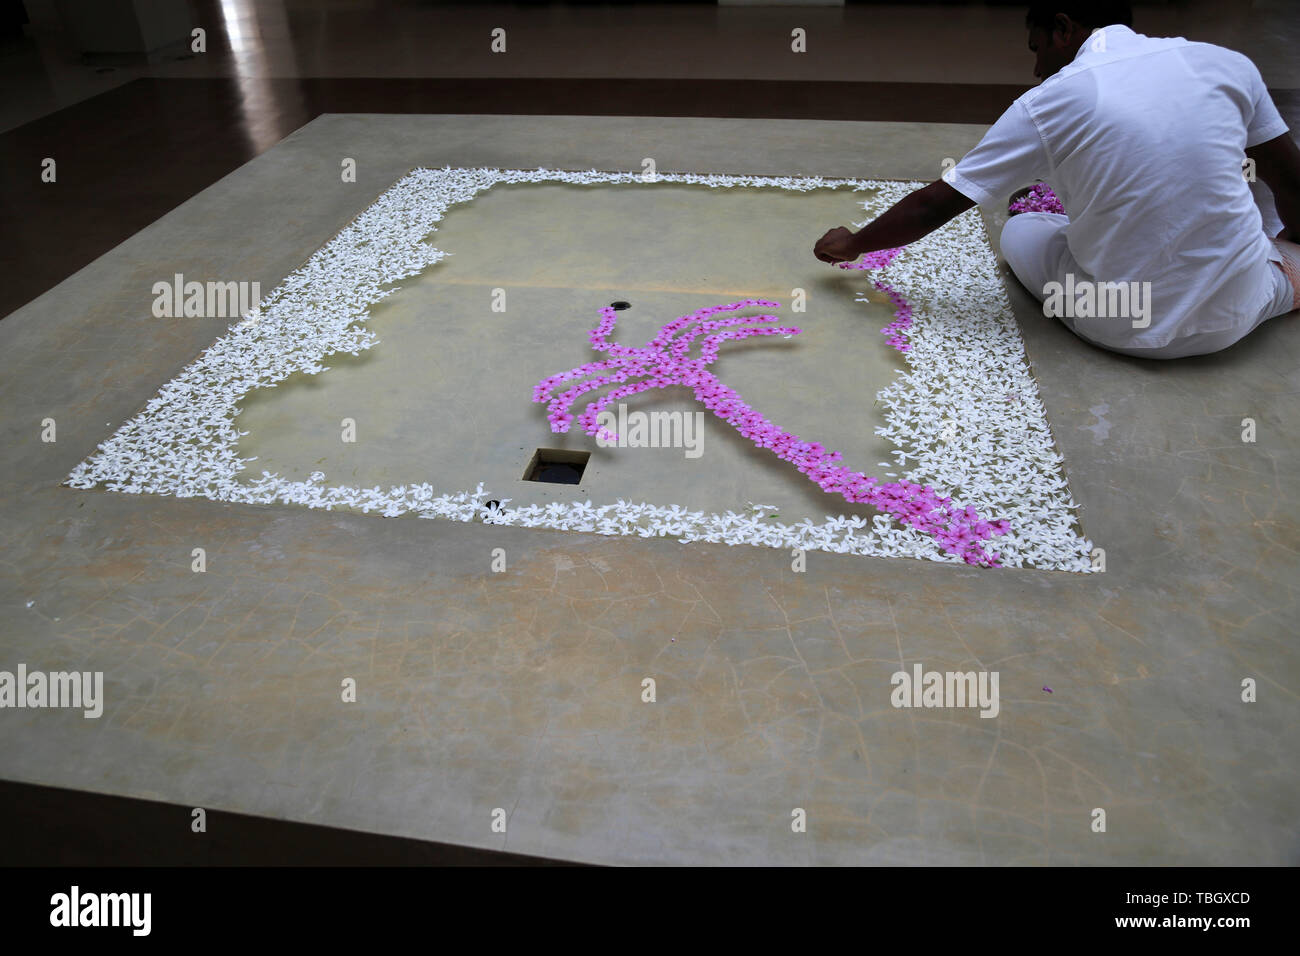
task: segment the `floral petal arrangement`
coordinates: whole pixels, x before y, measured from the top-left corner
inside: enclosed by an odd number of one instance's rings
[[[238,455],[240,402],[256,389],[274,386],[294,373],[321,374],[330,355],[372,349],[379,341],[365,326],[371,307],[398,290],[392,283],[421,273],[447,254],[425,241],[449,208],[501,183],[638,184],[651,181],[636,172],[447,168],[414,170],[396,183],[179,374],[69,475],[66,485],[258,504],[279,503],[532,527],[945,561],[1088,572],[1092,545],[1081,533],[1077,513],[982,221],[973,210],[911,246],[866,257],[855,268],[889,268],[889,282],[874,282],[898,307],[886,334],[909,368],[876,395],[888,424],[876,431],[900,449],[893,454],[906,473],[891,488],[850,470],[817,443],[798,440],[757,414],[685,352],[696,337],[714,358],[720,342],[747,334],[796,333],[762,324],[776,317],[712,319],[747,304],[775,307],[762,299],[695,312],[654,346],[718,416],[750,433],[825,489],[852,501],[869,501],[883,511],[870,520],[852,514],[789,525],[770,520],[768,505],[718,513],[690,511],[672,503],[576,501],[508,508],[498,488],[439,492],[426,483],[367,489],[329,482],[323,471],[297,481],[264,471],[251,481],[242,478],[252,460]],[[848,186],[875,192],[863,208],[880,212],[919,184],[872,180],[658,173],[652,180],[724,188],[779,188],[798,191]],[[614,319],[606,313],[591,340],[625,365],[638,353],[607,341]],[[630,369],[609,365],[610,384]],[[697,328],[674,343],[669,338],[694,322]],[[981,545],[997,535],[996,555]],[[585,429],[595,424],[595,413],[579,419]],[[562,410],[551,426],[572,422]],[[737,321],[764,326],[737,330]]]
[[[933,535],[946,550],[973,565],[998,567],[998,556],[983,549],[982,541],[1009,532],[1007,521],[987,522],[979,519],[973,508],[954,510],[950,498],[939,497],[932,488],[903,481],[880,484],[877,479],[835,464],[843,455],[828,451],[818,442],[806,442],[766,420],[705,368],[717,359],[720,342],[760,335],[796,335],[803,331],[794,326],[735,328],[740,325],[779,321],[776,315],[710,320],[708,316],[752,306],[775,308],[780,304],[765,300],[743,300],[729,304],[703,308],[670,322],[642,349],[612,344],[607,337],[616,324],[617,312],[612,306],[601,309],[602,319],[589,336],[593,349],[614,356],[610,360],[590,363],[544,379],[534,389],[534,402],[549,401],[548,417],[554,432],[567,432],[574,419],[567,409],[584,393],[615,383],[625,383],[590,404],[578,419],[586,433],[617,442],[619,436],[598,424],[598,415],[614,401],[652,389],[678,385],[692,387],[699,402],[760,447],[770,449],[781,459],[789,461],[827,492],[840,494],[851,503],[867,503],[900,522]],[[910,325],[910,309],[898,296],[895,322],[885,328],[893,345],[905,319]],[[593,376],[552,398],[552,393],[562,382]],[[699,359],[688,358],[693,341],[705,334]],[[877,255],[870,263],[888,263],[900,250],[887,250],[888,256]],[[695,325],[694,329],[674,340],[674,335]],[[895,347],[904,352],[908,346],[900,339]]]

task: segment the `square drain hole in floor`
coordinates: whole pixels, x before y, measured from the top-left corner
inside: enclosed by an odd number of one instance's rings
[[[541,482],[576,485],[580,483],[591,453],[579,450],[551,449],[536,449],[525,471],[524,480]]]

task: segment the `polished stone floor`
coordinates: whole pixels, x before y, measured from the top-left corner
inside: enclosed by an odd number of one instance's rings
[[[236,77],[254,123],[274,141],[274,80],[308,78],[602,79],[795,81],[801,83],[867,83],[945,87],[950,101],[965,87],[1033,84],[1032,59],[1025,47],[1024,4],[963,2],[850,3],[846,6],[717,6],[710,3],[489,3],[418,0],[191,0],[192,23],[208,32],[205,52],[166,48],[146,62],[121,56],[81,56],[61,26],[51,2],[30,3],[29,40],[0,62],[0,75],[11,94],[0,103],[1,131],[141,78],[188,79]],[[1134,27],[1149,35],[1180,36],[1227,46],[1250,56],[1271,89],[1296,89],[1295,47],[1300,28],[1290,0],[1226,3],[1221,0],[1136,0]],[[806,54],[792,53],[789,34],[797,26],[806,32]],[[507,30],[507,50],[494,53],[489,46],[492,28]]]
[[[8,658],[34,668],[104,670],[107,705],[99,721],[64,711],[8,711],[2,778],[529,855],[602,863],[1285,864],[1300,858],[1292,814],[1300,784],[1290,739],[1296,708],[1298,353],[1294,319],[1275,321],[1221,355],[1160,364],[1114,356],[1088,347],[1050,321],[1012,281],[1011,298],[1088,533],[1106,553],[1106,573],[998,572],[911,561],[811,554],[804,574],[777,551],[261,507],[67,489],[63,476],[226,328],[218,319],[153,319],[151,285],[174,274],[248,277],[271,289],[412,165],[629,169],[646,154],[679,171],[931,179],[943,156],[959,156],[979,139],[983,126],[910,123],[600,117],[322,115],[0,322],[0,384],[6,454],[0,464],[0,592]],[[892,708],[890,674],[918,663],[928,670],[986,670],[1000,673],[1000,713]],[[357,183],[340,183],[340,157],[357,159]],[[56,419],[57,442],[41,441],[43,419]],[[339,699],[346,678],[357,681],[357,703]],[[191,571],[193,548],[205,548],[207,571]],[[807,812],[807,833],[791,832],[794,810]],[[1242,702],[1244,679],[1256,682],[1258,702]],[[805,253],[820,230],[790,238]],[[1243,418],[1256,422],[1255,442],[1242,441]],[[645,679],[655,680],[656,702],[642,701]],[[499,547],[507,570],[489,570]]]
[[[1156,365],[1095,353],[1043,319],[1013,281],[1009,287],[1088,533],[1107,549],[1107,575],[1019,574],[997,581],[958,568],[814,555],[805,576],[774,552],[231,506],[60,489],[58,480],[221,332],[223,322],[149,319],[147,286],[179,269],[276,283],[405,170],[415,164],[633,167],[647,153],[678,169],[931,179],[1032,82],[1019,5],[908,3],[801,9],[450,4],[411,0],[195,0],[189,5],[210,39],[205,55],[83,56],[61,29],[51,0],[26,0],[32,21],[22,39],[0,43],[0,420],[9,452],[0,459],[0,603],[5,665],[104,667],[115,705],[101,722],[9,713],[0,771],[6,857],[38,862],[523,861],[498,847],[584,860],[844,861],[1296,862],[1294,751],[1282,738],[1294,718],[1295,348],[1279,324],[1219,357]],[[1289,1],[1135,3],[1137,30],[1220,43],[1250,55],[1294,130],[1300,111],[1295,50],[1300,28]],[[998,665],[1005,704],[997,720],[890,709],[874,696],[903,660],[941,669]],[[176,843],[171,827],[201,800],[220,821],[205,844]],[[331,706],[344,668],[368,685],[350,719]],[[647,674],[660,683],[659,710],[625,709]],[[468,41],[497,24],[510,28],[508,57]],[[789,844],[789,804],[810,810],[809,842]],[[1082,835],[1080,813],[1110,807],[1110,833]],[[511,811],[508,839],[487,829],[484,802]],[[339,188],[338,154],[361,157],[359,183]],[[196,540],[219,558],[202,577],[188,571]],[[809,31],[805,58],[785,53],[792,21]],[[496,546],[506,548],[508,574],[481,573]],[[1259,704],[1238,702],[1245,676],[1259,683]],[[37,175],[46,157],[58,157],[57,188]],[[45,417],[58,419],[58,442],[38,442]],[[379,119],[334,113],[462,114]],[[1240,441],[1245,417],[1258,423],[1256,443]]]

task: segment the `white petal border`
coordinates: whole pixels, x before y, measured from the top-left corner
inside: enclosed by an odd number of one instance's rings
[[[930,536],[878,514],[871,520],[849,515],[787,526],[767,517],[767,506],[717,514],[622,500],[594,507],[590,501],[512,508],[486,506],[492,496],[480,482],[475,490],[440,495],[428,484],[369,489],[329,484],[321,471],[300,482],[264,472],[258,480],[240,481],[249,461],[237,455],[239,402],[255,389],[272,386],[296,372],[319,374],[328,355],[370,349],[379,341],[364,325],[371,306],[398,290],[390,284],[422,272],[446,254],[425,241],[448,208],[500,183],[634,184],[655,181],[726,187],[776,187],[800,191],[848,185],[877,192],[863,207],[879,212],[921,183],[873,180],[659,173],[650,180],[638,172],[417,168],[398,181],[179,374],[69,475],[65,485],[255,504],[288,503],[317,508],[347,507],[390,517],[404,514],[528,527],[822,551],[960,563]],[[878,393],[887,425],[876,432],[894,442],[900,475],[973,507],[986,520],[1007,518],[1013,530],[990,543],[1006,567],[1090,572],[1092,546],[1082,529],[992,249],[977,211],[971,210],[907,249],[879,276],[908,299],[914,314],[897,379]],[[526,396],[534,383],[519,383]]]

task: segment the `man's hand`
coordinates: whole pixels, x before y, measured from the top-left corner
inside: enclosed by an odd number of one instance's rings
[[[974,207],[976,203],[940,179],[907,195],[884,213],[854,234],[841,226],[829,231],[814,245],[814,255],[821,261],[832,263],[856,260],[862,254],[906,246],[928,234],[962,213]]]
[[[819,260],[830,263],[835,263],[856,260],[861,253],[855,248],[854,235],[850,230],[844,227],[835,227],[825,233],[821,239],[814,246],[814,254]]]

